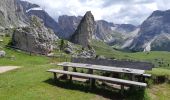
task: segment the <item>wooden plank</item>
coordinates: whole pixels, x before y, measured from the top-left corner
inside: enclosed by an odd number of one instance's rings
[[[95,65],[88,64],[76,63],[67,62],[63,62],[56,65],[62,66],[65,66],[79,68],[91,69],[105,71],[114,72],[125,73],[129,73],[133,74],[140,75],[144,74],[145,71],[143,70],[133,69],[127,68],[113,67],[109,66]]]
[[[132,81],[120,79],[108,77],[95,75],[82,73],[72,72],[60,70],[51,69],[47,71],[50,72],[54,72],[62,74],[73,75],[74,76],[78,76],[82,77],[95,79],[102,80],[115,83],[123,85],[130,85],[137,86],[146,87],[147,85],[148,84],[144,83]]]

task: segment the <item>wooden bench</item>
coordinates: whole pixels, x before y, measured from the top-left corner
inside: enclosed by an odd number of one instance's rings
[[[91,88],[94,84],[93,80],[97,79],[98,80],[110,82],[116,84],[124,85],[133,86],[145,87],[148,85],[146,83],[138,82],[127,80],[115,78],[108,77],[95,75],[82,73],[74,72],[65,71],[61,70],[51,69],[47,71],[50,72],[54,73],[54,79],[58,78],[57,77],[56,73],[70,75],[70,80],[72,80],[72,76],[77,76],[86,78],[90,78],[90,82]]]

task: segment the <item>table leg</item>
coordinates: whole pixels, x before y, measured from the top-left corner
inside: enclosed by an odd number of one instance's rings
[[[66,75],[65,73],[62,77],[63,79],[67,79],[68,77],[67,73]],[[63,69],[64,71],[68,71],[68,67],[66,66],[64,66]]]
[[[132,74],[131,79],[133,81],[135,81],[135,76],[136,75]]]
[[[73,71],[73,72],[77,72],[76,68],[74,66]]]
[[[90,89],[93,89],[95,86],[95,79],[90,78]]]
[[[91,90],[94,86],[95,88],[95,79],[89,78],[90,84],[90,85]],[[93,69],[88,69],[88,74],[93,74]]]

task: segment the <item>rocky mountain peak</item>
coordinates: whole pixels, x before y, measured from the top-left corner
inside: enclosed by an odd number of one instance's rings
[[[142,24],[140,28],[139,35],[134,41],[132,46],[130,47],[134,50],[141,51],[145,50],[143,51],[148,51],[153,50],[153,46],[155,51],[156,50],[158,50],[154,48],[157,48],[155,44],[156,42],[157,44],[156,39],[157,41],[161,39],[162,34],[166,34],[169,38],[170,30],[170,10],[163,11],[157,10],[158,11],[154,11]],[[170,40],[166,40],[166,42],[169,42]],[[168,48],[163,46],[162,46],[162,48]],[[162,44],[161,42],[160,44]],[[161,47],[160,45],[159,47]]]
[[[86,12],[86,13],[82,19],[79,25],[78,26],[78,27],[71,39],[72,42],[78,44],[82,45],[84,47],[89,47],[90,43],[92,39],[92,37],[95,32],[95,21],[93,16],[91,12],[92,11],[90,11]]]

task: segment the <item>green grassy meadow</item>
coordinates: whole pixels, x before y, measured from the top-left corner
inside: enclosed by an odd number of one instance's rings
[[[31,56],[27,53],[9,48],[5,47],[10,40],[9,38],[5,38],[3,43],[1,43],[2,49],[6,51],[7,55],[6,57],[0,59],[0,66],[9,66],[7,65],[21,66],[21,68],[8,72],[0,74],[0,100],[38,100],[36,99],[43,100],[101,100],[114,99],[116,100],[122,98],[119,94],[118,90],[114,89],[106,89],[106,87],[98,87],[94,91],[89,90],[89,86],[83,83],[74,81],[73,83],[66,81],[58,81],[56,82],[52,79],[54,74],[46,72],[49,68],[61,68],[53,64],[66,60],[63,58],[51,58],[39,55],[32,54]],[[106,45],[100,42],[96,42],[94,46],[98,55],[103,55],[110,58],[121,59],[126,59],[137,60],[148,61],[153,63],[159,68],[155,68],[151,71],[146,72],[150,73],[154,76],[166,76],[168,79],[170,76],[170,69],[168,65],[170,62],[170,52],[155,52],[145,53],[141,52],[137,53],[128,53],[117,51]],[[126,92],[125,100],[138,100],[136,99],[143,100],[169,100],[170,88],[170,84],[167,82],[159,84],[153,84],[149,87],[142,93],[136,93],[138,92],[130,93]]]

